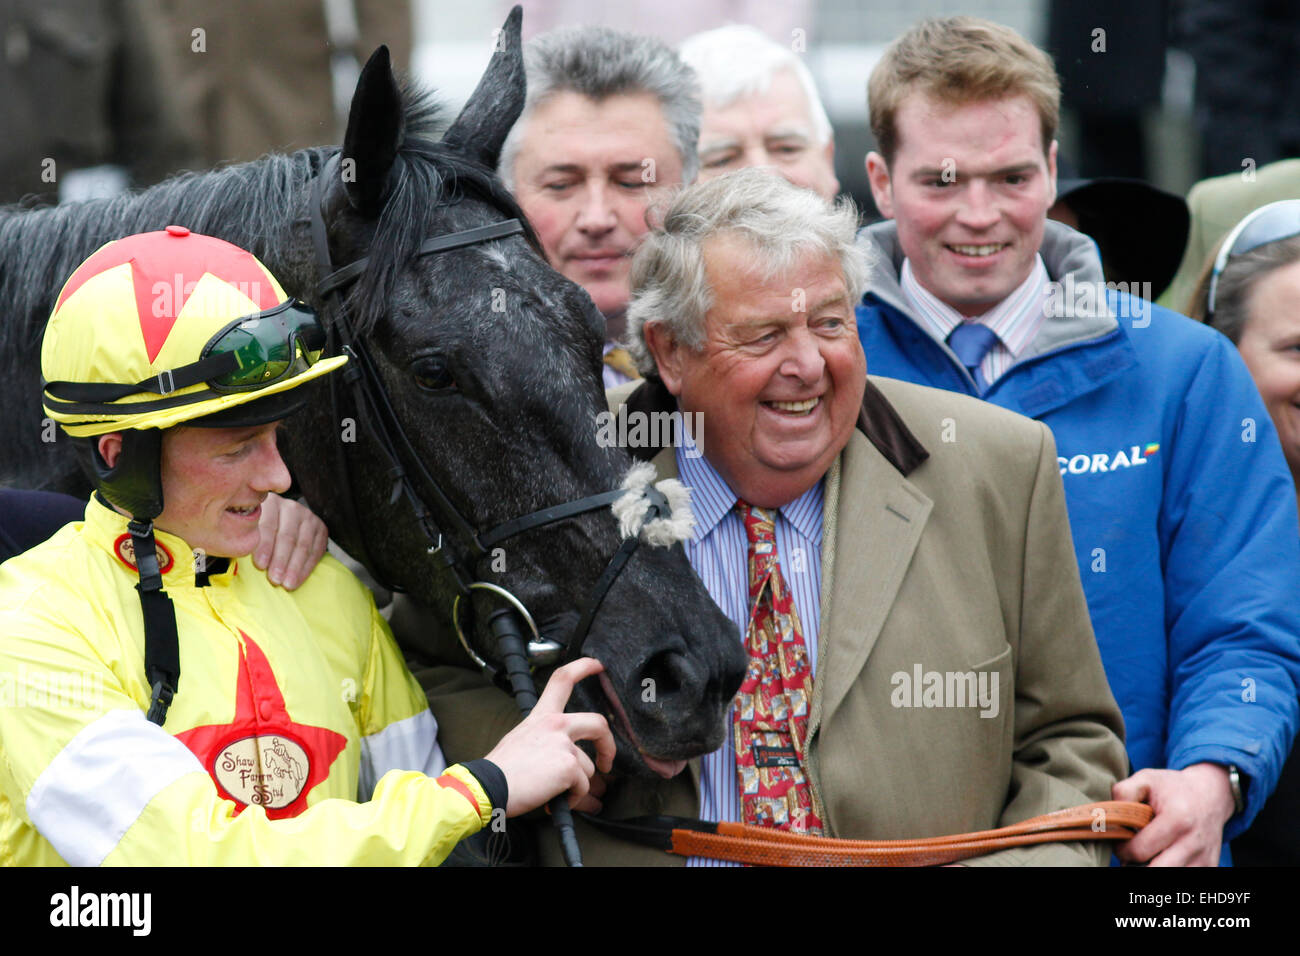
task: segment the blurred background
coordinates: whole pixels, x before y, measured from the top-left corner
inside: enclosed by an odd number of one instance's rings
[[[1063,78],[1064,98],[1061,151],[1081,177],[1122,176],[1141,178],[1181,196],[1201,177],[1242,171],[1244,160],[1258,166],[1300,153],[1300,4],[1283,0],[918,0],[660,0],[620,3],[615,10],[598,0],[523,0],[525,36],[567,23],[590,22],[656,34],[673,44],[694,33],[730,22],[754,24],[780,43],[806,43],[806,56],[835,129],[837,178],[861,205],[871,206],[862,159],[874,144],[867,127],[866,78],[886,45],[921,17],[970,13],[1009,25],[1051,53]],[[487,55],[473,46],[498,25],[512,4],[502,1],[469,11],[454,0],[417,0],[416,71],[456,100],[466,96]]]
[[[77,199],[153,182],[171,172],[340,140],[340,122],[360,63],[381,40],[420,81],[435,87],[453,110],[464,101],[487,63],[497,30],[512,3],[501,0],[261,0],[0,0],[3,62],[0,66],[0,201]],[[869,207],[862,161],[872,144],[866,121],[865,80],[886,43],[925,15],[969,13],[1008,24],[1053,53],[1066,91],[1060,151],[1080,177],[1132,176],[1182,196],[1201,177],[1236,172],[1300,153],[1300,4],[1276,0],[1099,0],[1083,3],[1054,0],[715,0],[523,0],[525,37],[565,24],[596,23],[656,34],[670,42],[728,22],[749,23],[805,54],[835,128],[838,175],[844,190]]]

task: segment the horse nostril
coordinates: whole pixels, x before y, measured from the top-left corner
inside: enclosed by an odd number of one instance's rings
[[[735,696],[744,680],[748,663],[747,656],[740,666],[730,669],[726,673],[721,684],[717,689],[721,691],[721,698],[728,701]]]
[[[739,689],[744,677],[743,671],[726,673],[719,679],[710,679],[706,687],[704,699],[711,703],[715,702],[725,704],[730,702],[735,696]]]
[[[653,656],[642,668],[640,681],[643,691],[651,690],[655,698],[669,698],[680,693],[684,685],[695,683],[693,671],[686,657],[675,651],[663,651]]]
[[[708,700],[717,700],[729,703],[739,690],[745,676],[749,663],[749,657],[742,645],[737,644],[727,648],[722,660],[718,662],[716,670],[712,675],[706,690]]]

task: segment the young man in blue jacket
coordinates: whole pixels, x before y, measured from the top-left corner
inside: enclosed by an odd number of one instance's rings
[[[970,17],[925,21],[894,42],[874,71],[869,86],[871,123],[879,147],[865,161],[875,201],[888,220],[863,230],[859,239],[876,253],[875,274],[856,312],[870,372],[970,394],[1047,423],[1055,435],[1078,562],[1106,673],[1124,716],[1133,775],[1114,786],[1115,799],[1147,800],[1157,812],[1152,824],[1117,852],[1125,861],[1166,865],[1217,864],[1222,843],[1244,830],[1271,792],[1296,732],[1300,652],[1300,613],[1293,598],[1300,576],[1300,542],[1293,487],[1274,429],[1243,364],[1228,341],[1188,319],[1105,285],[1096,247],[1089,238],[1045,218],[1055,196],[1059,84],[1049,58],[1010,29]],[[962,441],[961,421],[933,422],[939,441]]]

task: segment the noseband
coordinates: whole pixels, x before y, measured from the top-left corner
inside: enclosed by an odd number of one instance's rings
[[[575,629],[564,644],[541,637],[534,619],[522,601],[502,586],[478,579],[477,565],[496,545],[522,533],[608,506],[629,492],[621,488],[573,500],[520,516],[482,532],[460,513],[424,465],[396,414],[364,342],[357,336],[342,299],[342,291],[366,271],[369,256],[334,269],[323,215],[324,181],[337,160],[331,159],[314,180],[310,214],[310,225],[319,274],[323,276],[314,289],[322,303],[329,301],[335,313],[334,321],[326,323],[330,354],[348,354],[351,360],[329,381],[334,418],[339,421],[339,374],[351,393],[359,418],[380,447],[392,485],[389,504],[405,496],[417,526],[429,543],[428,550],[453,577],[457,593],[451,616],[463,649],[494,680],[499,671],[472,650],[460,624],[460,602],[475,590],[496,596],[523,618],[529,628],[528,662],[538,667],[566,662],[578,657],[603,598],[641,541],[639,533],[625,538],[593,586]],[[512,219],[425,239],[414,255],[436,254],[520,235],[533,239],[519,219]],[[356,508],[347,456],[340,442],[337,448],[346,504],[370,569],[376,570]],[[651,485],[643,490],[651,508],[646,518],[671,514],[666,497]],[[443,528],[458,546],[459,555],[443,545]],[[421,496],[411,478],[412,471],[429,496]]]

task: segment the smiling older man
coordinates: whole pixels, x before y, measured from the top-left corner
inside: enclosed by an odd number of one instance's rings
[[[855,213],[758,170],[744,170],[682,191],[638,252],[632,269],[631,346],[647,381],[610,392],[612,406],[628,416],[680,411],[696,428],[693,440],[678,447],[629,449],[692,487],[696,527],[685,547],[691,562],[751,653],[749,672],[733,707],[728,744],[670,780],[612,780],[605,796],[605,815],[617,819],[651,813],[738,820],[799,832],[868,839],[934,836],[996,827],[1060,808],[1105,798],[1125,767],[1119,715],[1102,672],[1074,564],[1052,436],[1040,425],[960,396],[868,377],[853,317],[868,265],[854,245]],[[1100,864],[1109,851],[1076,843],[1004,850],[974,863]],[[663,863],[672,858],[581,827],[587,863]],[[478,723],[509,705],[503,693],[485,687],[474,705]],[[466,705],[467,695],[434,692],[433,710]],[[473,729],[463,722],[464,738],[444,743],[466,753],[475,747]]]

